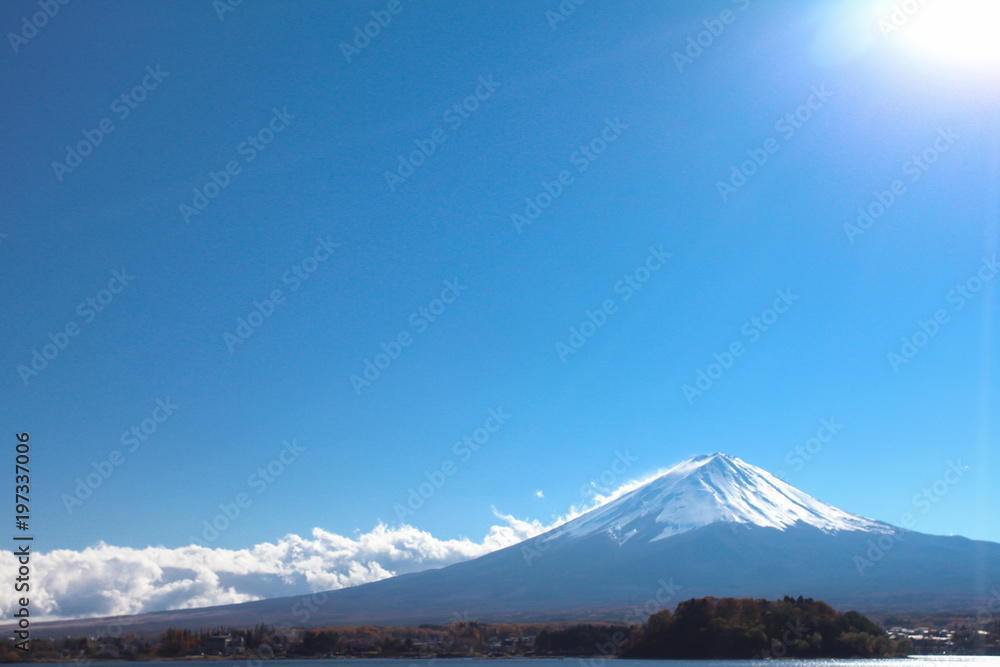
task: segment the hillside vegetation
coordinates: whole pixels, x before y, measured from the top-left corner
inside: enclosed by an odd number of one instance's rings
[[[853,611],[839,613],[826,603],[808,598],[793,599],[786,596],[782,601],[709,597],[689,600],[679,604],[674,612],[664,610],[654,614],[622,644],[621,656],[629,658],[684,659],[708,658],[735,659],[794,657],[799,658],[881,658],[905,655],[910,648],[908,640],[897,642],[890,639],[884,631],[865,617]]]

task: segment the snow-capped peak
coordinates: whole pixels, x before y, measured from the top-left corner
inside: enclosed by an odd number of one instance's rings
[[[717,453],[692,457],[679,463],[654,480],[561,526],[557,533],[571,538],[605,532],[621,543],[640,533],[651,542],[715,523],[747,524],[782,530],[799,522],[827,531],[865,531],[884,532],[892,529],[888,525],[843,511],[813,498],[763,470],[732,456]]]

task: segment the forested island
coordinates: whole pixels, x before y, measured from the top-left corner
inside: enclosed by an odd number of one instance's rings
[[[910,640],[892,641],[884,630],[856,611],[840,613],[824,602],[800,597],[796,600],[786,596],[781,602],[758,599],[710,598],[692,599],[679,604],[674,612],[666,610],[653,614],[645,624],[631,633],[622,645],[621,656],[629,658],[731,659],[774,658],[883,658],[904,656],[913,651]]]

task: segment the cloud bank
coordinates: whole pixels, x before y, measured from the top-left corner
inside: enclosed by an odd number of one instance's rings
[[[392,528],[381,523],[365,534],[349,538],[315,527],[310,538],[289,534],[273,543],[262,543],[247,549],[234,550],[193,545],[177,548],[154,546],[139,549],[109,545],[102,542],[79,551],[59,550],[33,555],[31,601],[37,620],[132,614],[158,610],[202,607],[349,587],[415,571],[441,567],[477,557],[536,535],[548,529],[537,521],[524,521],[494,512],[504,524],[493,526],[479,543],[469,539],[443,540],[407,524]],[[0,570],[16,573],[17,563],[11,552],[0,553]],[[2,615],[12,614],[14,600],[4,595],[0,608]]]
[[[524,521],[493,509],[501,523],[491,527],[479,543],[466,538],[443,540],[407,524],[391,527],[381,523],[368,532],[351,538],[314,527],[310,538],[289,534],[276,541],[237,550],[192,545],[176,548],[153,546],[140,549],[114,546],[101,542],[82,550],[58,550],[32,555],[31,610],[36,621],[132,614],[163,610],[203,607],[344,588],[403,574],[441,567],[472,559],[541,534],[644,484],[650,478],[627,483],[605,496],[593,489],[590,502],[545,525],[537,520]],[[16,573],[18,564],[12,552],[0,552],[0,570]],[[6,596],[0,599],[0,613],[8,617],[14,610],[14,598]]]

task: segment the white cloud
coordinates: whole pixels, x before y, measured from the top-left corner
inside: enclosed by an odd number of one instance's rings
[[[477,557],[519,542],[547,529],[537,521],[524,521],[494,512],[505,523],[491,527],[480,542],[467,539],[442,540],[409,525],[390,527],[381,523],[369,532],[349,538],[315,527],[310,538],[289,534],[274,543],[262,543],[248,549],[235,550],[194,545],[177,548],[154,546],[138,549],[99,543],[80,551],[59,550],[33,555],[32,605],[38,620],[142,613],[157,610],[201,607],[348,587],[405,573],[440,567]],[[0,570],[17,572],[17,562],[10,551],[0,553]],[[14,600],[6,595],[0,602],[0,613],[10,616]]]
[[[370,531],[350,538],[315,527],[310,538],[289,534],[278,540],[236,550],[193,545],[177,548],[151,546],[140,549],[98,543],[82,550],[58,550],[33,555],[32,592],[33,617],[40,620],[133,614],[160,610],[202,607],[345,588],[402,574],[440,567],[475,558],[538,535],[635,489],[647,480],[628,483],[607,496],[597,495],[588,506],[571,508],[569,513],[546,525],[537,520],[526,521],[492,510],[501,523],[493,526],[479,542],[467,538],[443,540],[407,524],[391,527],[381,523]],[[0,571],[17,572],[17,563],[12,552],[0,552]],[[0,615],[9,616],[14,610],[11,595],[0,598]]]

